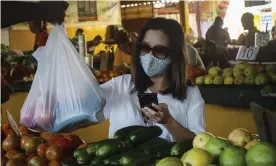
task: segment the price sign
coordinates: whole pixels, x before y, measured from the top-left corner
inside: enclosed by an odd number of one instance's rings
[[[236,60],[247,60],[252,61],[256,60],[257,55],[259,50],[259,47],[240,47],[236,57]]]
[[[260,46],[266,46],[268,43],[270,39],[270,35],[266,33],[255,33],[255,47]]]
[[[17,135],[18,136],[20,136],[20,134],[18,126],[16,122],[8,110],[7,108],[6,110],[6,114],[8,122],[13,130]]]

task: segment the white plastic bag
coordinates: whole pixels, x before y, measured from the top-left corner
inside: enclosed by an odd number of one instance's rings
[[[68,38],[64,29],[63,25],[55,25],[50,34],[45,47],[41,47],[32,55],[38,60],[38,68],[30,91],[21,111],[21,123],[31,128],[41,128],[52,133],[57,132],[66,127],[81,123],[84,121],[93,123],[97,123],[96,113],[102,110],[105,101],[102,97],[100,87],[96,79],[85,63],[83,59],[79,54]]]

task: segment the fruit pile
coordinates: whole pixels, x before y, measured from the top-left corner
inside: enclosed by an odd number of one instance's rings
[[[234,129],[229,135],[228,139],[217,137],[209,133],[200,133],[195,138],[179,142],[169,142],[166,140],[159,137],[162,133],[162,130],[156,126],[151,127],[135,126],[130,126],[121,129],[115,132],[113,139],[108,139],[100,141],[79,149],[74,152],[74,157],[77,161],[78,164],[91,166],[98,165],[96,166],[112,165],[135,166],[191,166],[242,166],[272,166],[276,165],[276,147],[268,143],[260,142],[257,135],[252,134],[245,129]]]
[[[217,67],[211,67],[208,71],[208,75],[202,76],[200,76],[195,79],[195,83],[198,85],[204,85],[202,84],[208,85],[212,84],[219,85],[225,84],[226,85],[233,85],[231,84],[240,85],[259,85],[276,84],[276,65],[271,64],[263,65],[260,64],[254,65],[247,63],[238,63],[232,67],[226,68],[222,70],[221,68]]]
[[[2,144],[1,155],[1,165],[12,166],[43,166],[47,165],[52,166],[61,166],[63,162],[71,159],[74,151],[78,147],[84,143],[78,136],[74,135],[69,135],[51,134],[46,132],[36,133],[30,131],[26,126],[20,125],[19,129],[20,133],[20,137],[18,137],[8,124],[3,124],[1,127],[1,140]]]
[[[112,71],[104,71],[95,69],[91,69],[91,70],[98,81],[100,83],[104,83],[110,80],[111,79],[121,75],[122,74],[121,72],[116,70]]]

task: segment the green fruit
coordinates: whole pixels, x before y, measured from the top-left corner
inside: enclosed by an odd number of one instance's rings
[[[83,154],[87,153],[87,147],[83,147],[85,148],[82,148],[75,150],[73,154],[74,158],[78,158],[79,155],[83,155]]]
[[[238,63],[233,67],[235,68],[244,70],[245,69],[248,67],[252,66],[252,65],[247,63],[241,62],[243,63]]]
[[[202,76],[198,76],[200,77],[197,77],[195,81],[196,85],[200,85],[204,84],[204,78],[206,77]]]
[[[276,71],[276,65],[271,64],[267,64],[265,67],[266,72],[269,73],[270,72],[275,73]]]
[[[203,149],[210,139],[214,137],[211,133],[210,133],[204,132],[206,133],[201,133],[197,134],[193,141],[193,147],[195,148],[199,148]]]
[[[219,158],[219,165],[222,166],[246,166],[245,158],[246,152],[246,150],[240,147],[228,146],[230,147],[225,148],[223,152],[221,154]]]
[[[185,140],[177,143],[171,148],[171,155],[174,156],[180,156],[182,155],[187,151],[193,148],[193,139],[187,139],[189,140]]]
[[[254,66],[258,73],[260,73],[264,72],[265,69],[263,65],[259,64],[258,64]]]
[[[215,83],[213,84],[220,85],[224,83],[224,79],[223,76],[217,76],[215,77],[213,82]]]
[[[234,78],[231,76],[226,76],[224,79],[224,84],[227,85],[232,85],[234,82]]]
[[[209,69],[208,74],[213,77],[217,76],[221,74],[221,69],[218,67],[213,67]]]
[[[265,85],[269,83],[270,81],[270,79],[266,74],[262,73],[260,75],[259,73],[255,79],[255,84],[258,85]]]
[[[225,68],[223,71],[223,76],[227,77],[228,76],[233,76],[233,68]]]
[[[159,161],[156,165],[157,166],[183,166],[183,164],[181,160],[175,157],[167,157]]]
[[[233,72],[234,77],[243,76],[244,76],[244,70],[243,69],[235,68],[234,67]]]
[[[194,148],[185,153],[184,154],[181,159],[184,165],[185,166],[203,166],[207,164],[211,164],[213,160],[213,158],[211,154],[204,150],[198,148]]]
[[[249,150],[250,149],[255,145],[261,142],[258,141],[260,140],[254,139],[252,140],[246,144],[245,149]]]
[[[236,78],[235,76],[234,82],[236,85],[240,85],[244,84],[244,80],[245,80],[244,76],[237,76]]]
[[[271,78],[271,82],[275,84],[276,84],[276,75],[273,75]]]
[[[213,77],[211,76],[206,76],[204,80],[204,84],[209,85],[209,84],[213,84]]]
[[[251,66],[252,67],[249,67],[244,70],[244,74],[246,77],[253,76],[255,77],[257,74],[257,72],[255,68]]]
[[[276,148],[274,145],[267,143],[262,142],[257,144],[248,150],[247,154],[246,155],[246,160],[247,166],[275,166],[276,164]]]
[[[85,153],[81,154],[77,157],[77,163],[80,164],[88,164],[89,160],[90,162],[90,157],[86,151]]]
[[[248,85],[254,85],[255,83],[255,77],[253,76],[249,76],[245,78],[244,83]]]
[[[87,150],[88,155],[91,155],[89,156],[95,155],[96,152],[98,148],[102,146],[103,145],[107,144],[108,143],[120,143],[121,141],[113,139],[104,139],[106,140],[102,140],[90,145],[86,148]],[[74,153],[74,157],[76,152],[76,155],[78,153],[80,152],[77,152],[82,150],[76,150],[77,151]]]
[[[235,129],[229,134],[228,139],[230,142],[232,144],[236,146],[243,147],[245,147],[247,143],[251,141],[252,139],[252,135],[247,130],[242,128],[237,128],[239,129]]]
[[[204,150],[208,151],[211,155],[212,154],[213,157],[218,157],[224,149],[230,145],[231,144],[224,139],[216,138],[211,138],[206,145],[205,144]]]

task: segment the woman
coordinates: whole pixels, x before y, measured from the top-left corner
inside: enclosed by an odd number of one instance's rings
[[[183,50],[185,50],[184,35],[181,25],[176,21],[170,19],[160,18],[155,18],[148,21],[138,37],[137,44],[132,59],[132,71],[131,75],[124,75],[116,78],[106,83],[101,85],[106,102],[102,115],[110,121],[109,137],[113,136],[114,132],[123,127],[134,125],[155,125],[160,127],[163,131],[161,137],[172,141],[179,141],[192,138],[198,133],[205,131],[204,102],[197,87],[187,86],[186,72],[187,68],[185,54]],[[141,109],[137,95],[139,93],[157,93],[159,104],[153,104],[154,110],[146,107]],[[143,111],[145,117],[141,116]],[[100,118],[100,113],[97,117]]]
[[[41,21],[32,21],[34,22],[29,22],[29,27],[31,32],[35,34],[35,38],[34,49],[35,51],[38,47],[42,46],[45,46],[48,38],[48,33],[46,27],[47,26],[45,22]]]

